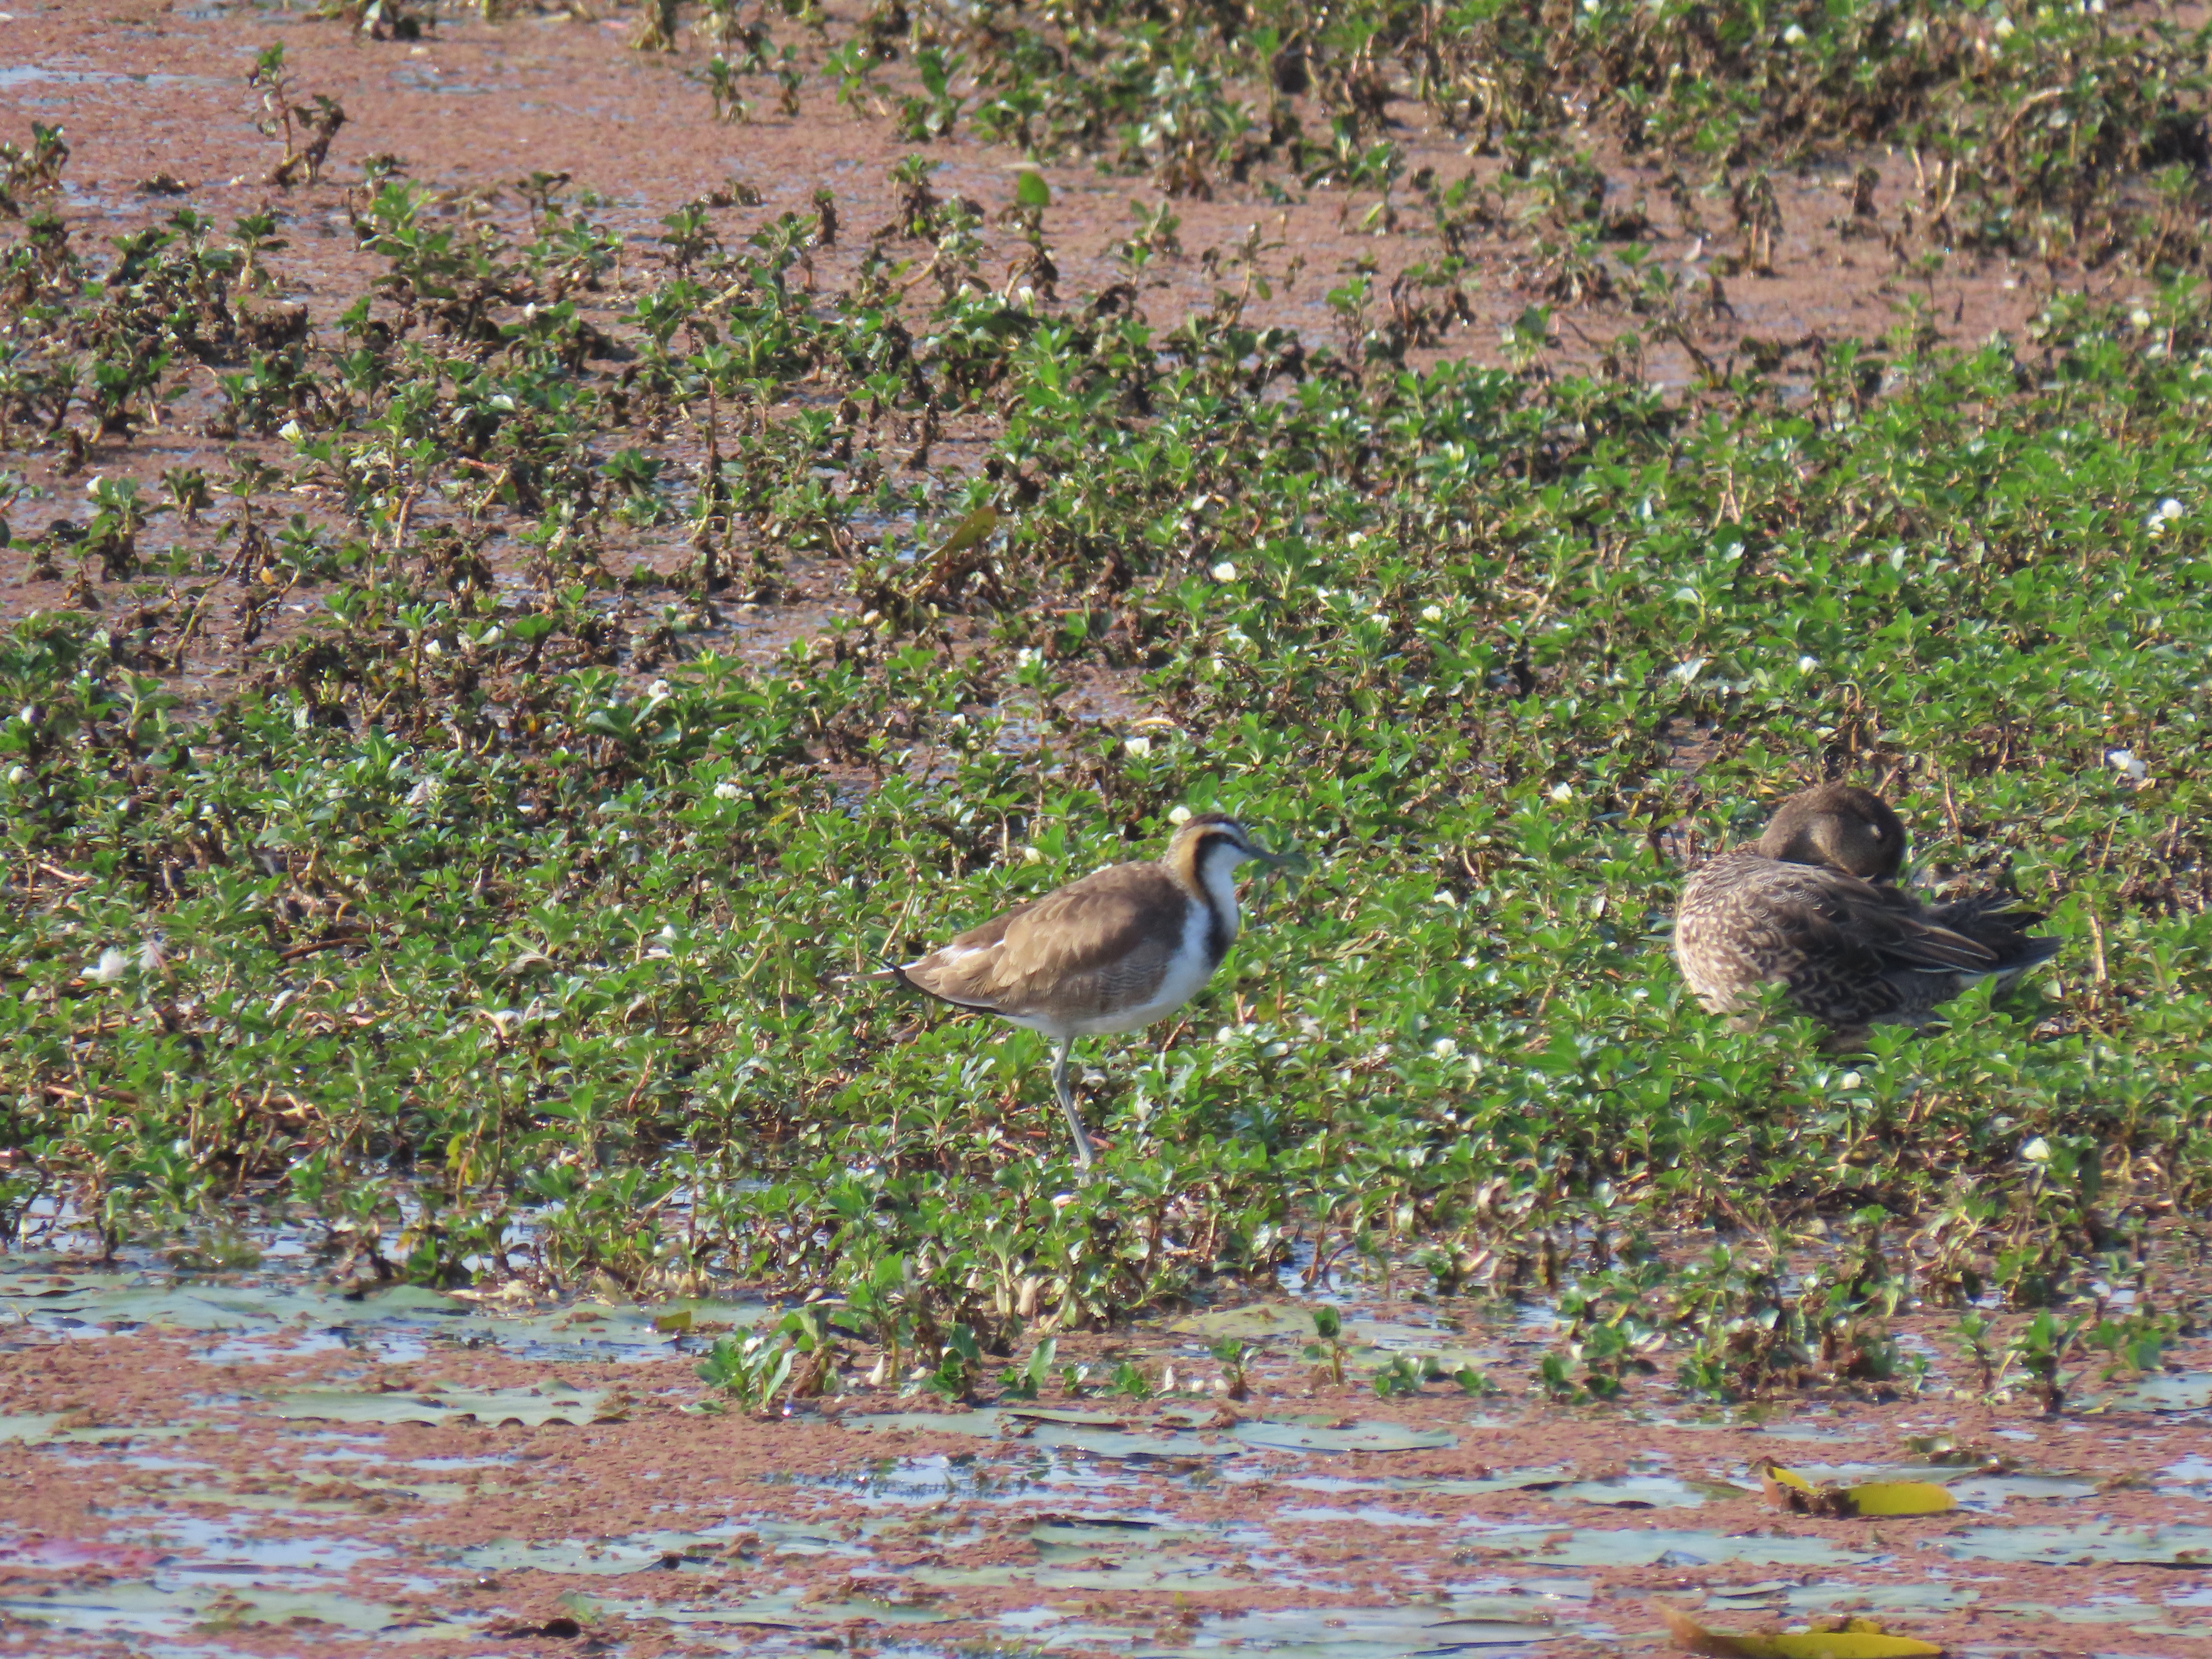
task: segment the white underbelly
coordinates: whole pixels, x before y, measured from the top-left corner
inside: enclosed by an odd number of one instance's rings
[[[1176,951],[1169,958],[1161,978],[1142,1000],[1083,1015],[1064,1015],[1037,1012],[1018,1015],[1002,1013],[1012,1023],[1057,1037],[1085,1036],[1133,1030],[1154,1023],[1180,1008],[1205,987],[1218,964],[1209,959],[1206,948],[1210,930],[1210,915],[1203,906],[1194,906]]]
[[[1170,959],[1169,968],[1156,991],[1145,1002],[1115,1012],[1103,1013],[1076,1023],[1075,1035],[1093,1035],[1131,1030],[1152,1024],[1181,1007],[1204,988],[1216,965],[1208,962],[1204,951],[1205,924],[1202,919],[1193,930],[1196,939],[1186,939],[1184,948]]]

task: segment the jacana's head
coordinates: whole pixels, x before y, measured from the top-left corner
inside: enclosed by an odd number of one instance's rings
[[[1261,847],[1237,820],[1222,813],[1208,812],[1192,816],[1181,825],[1170,848],[1170,859],[1180,864],[1187,860],[1187,868],[1202,878],[1209,871],[1230,872],[1245,862],[1257,860],[1276,867],[1297,863],[1297,854],[1275,854]]]
[[[1868,880],[1894,880],[1903,868],[1907,840],[1902,822],[1885,801],[1869,790],[1840,783],[1826,783],[1796,793],[1784,801],[1758,842],[1758,852],[1772,860],[1825,866]]]

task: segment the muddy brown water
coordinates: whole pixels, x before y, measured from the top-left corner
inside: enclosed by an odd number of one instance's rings
[[[1305,1358],[1313,1302],[1288,1295],[1164,1316],[1113,1334],[1062,1334],[1056,1361],[1079,1374],[1022,1402],[986,1380],[974,1401],[953,1405],[894,1379],[871,1385],[874,1351],[850,1344],[831,1394],[763,1419],[730,1410],[693,1376],[706,1342],[769,1317],[761,1304],[714,1296],[651,1305],[327,1284],[304,1261],[184,1274],[143,1252],[112,1267],[71,1255],[14,1256],[0,1274],[0,1652],[324,1654],[392,1645],[428,1658],[489,1652],[875,1653],[1254,1654],[1369,1659],[1488,1650],[1547,1656],[1620,1652],[1659,1642],[1658,1597],[1724,1631],[1775,1629],[1855,1614],[1966,1655],[2212,1652],[2212,1380],[2200,1342],[2160,1378],[2085,1383],[2067,1416],[1959,1397],[1943,1364],[1909,1398],[1816,1396],[1729,1411],[1684,1399],[1655,1376],[1606,1406],[1546,1405],[1530,1392],[1534,1360],[1548,1345],[1540,1310],[1343,1297],[1348,1376],[1338,1386]],[[1762,1499],[1753,1464],[1769,1457],[1833,1486],[1912,1479],[1949,1490],[1947,1512],[1875,1520],[1787,1514]],[[1398,1352],[1483,1367],[1499,1392],[1472,1398],[1448,1384],[1380,1400],[1370,1379]],[[1207,1346],[1224,1335],[1252,1345],[1249,1397],[1230,1401]],[[1136,1401],[1103,1386],[1127,1362],[1159,1391]]]
[[[1656,1646],[1658,1597],[1735,1631],[1860,1613],[1966,1655],[2212,1653],[2212,1441],[2201,1343],[2145,1394],[2116,1382],[2054,1422],[2024,1401],[1979,1404],[1939,1364],[1917,1398],[1812,1398],[1730,1415],[1638,1382],[1621,1406],[1557,1407],[1530,1395],[1540,1326],[1438,1326],[1436,1306],[1353,1304],[1354,1380],[1331,1385],[1300,1357],[1302,1307],[1237,1316],[1259,1347],[1249,1400],[1223,1401],[1204,1328],[1164,1318],[1125,1333],[1062,1336],[1061,1362],[1092,1368],[1082,1394],[956,1411],[865,1379],[875,1356],[852,1352],[838,1395],[769,1420],[711,1410],[692,1371],[706,1328],[757,1316],[747,1304],[703,1304],[696,1336],[654,1330],[653,1309],[465,1304],[422,1291],[350,1299],[325,1286],[11,1258],[0,1293],[0,1651],[33,1654],[572,1653],[1258,1654],[1357,1659],[1483,1651],[1567,1656]],[[341,195],[370,153],[399,154],[424,183],[487,192],[489,211],[520,216],[507,183],[531,169],[570,172],[648,272],[659,216],[736,176],[761,190],[761,205],[717,215],[726,239],[831,188],[860,233],[889,216],[888,166],[908,149],[811,84],[799,116],[717,126],[684,64],[623,50],[634,15],[447,21],[423,43],[374,42],[267,4],[8,0],[0,29],[0,132],[61,121],[74,150],[63,208],[83,246],[165,217],[173,204],[138,186],[166,172],[219,224],[264,207],[282,216],[279,286],[326,323],[374,274],[345,232]],[[1783,180],[1775,275],[1732,276],[1700,348],[1723,360],[1747,338],[1880,334],[1916,296],[1948,339],[2019,331],[2064,272],[1953,262],[1922,278],[1843,228],[1856,167],[1875,166],[1885,219],[1913,191],[1909,159],[1875,154]],[[1200,254],[1261,232],[1305,270],[1253,317],[1334,338],[1324,292],[1363,257],[1387,277],[1435,249],[1423,236],[1357,234],[1371,197],[1230,187],[1177,206],[1186,254],[1153,266],[1140,303],[1164,326],[1212,295]],[[284,456],[281,444],[206,439],[203,388],[131,441],[105,441],[71,473],[48,451],[7,455],[33,488],[10,515],[19,533],[80,512],[86,478]],[[337,94],[349,115],[323,184],[278,192],[244,78],[256,49],[281,39],[304,89]],[[1860,1479],[1902,1469],[1956,1486],[1960,1509],[1878,1522],[1781,1514],[1761,1501],[1749,1465],[1764,1455]],[[1072,164],[1046,168],[1063,294],[1104,287],[1148,184]],[[847,570],[826,559],[794,561],[774,604],[729,615],[708,637],[763,661],[858,608]],[[1530,248],[1510,236],[1475,245],[1477,319],[1426,354],[1500,362],[1499,331],[1533,301]],[[1505,1391],[1378,1401],[1362,1373],[1395,1350],[1464,1353]],[[1656,181],[1591,139],[1620,201],[1644,197],[1656,255],[1694,275],[1712,258]],[[994,206],[1008,198],[1011,154],[952,143],[937,184]],[[219,634],[174,681],[198,709],[234,692],[255,656]],[[1561,307],[1555,367],[1588,364],[1630,319],[1597,305]],[[0,550],[0,614],[85,602]],[[1984,1450],[2002,1468],[1915,1469],[1906,1437],[1938,1432]],[[610,548],[610,568],[674,571],[687,551],[665,528]],[[935,449],[940,489],[978,466],[989,428],[951,422]],[[1444,136],[1407,127],[1408,168],[1489,169]],[[1097,1384],[1126,1359],[1176,1389],[1146,1402],[1107,1396]],[[1080,690],[1093,714],[1135,714],[1131,685],[1102,675]],[[210,548],[221,510],[197,531],[165,517],[146,540]],[[813,270],[825,295],[849,280],[859,235]],[[1654,347],[1643,372],[1679,387],[1688,359]],[[1946,1321],[1926,1318],[1904,1334],[1940,1356]],[[264,642],[313,625],[306,592]],[[985,270],[1004,270],[1014,241],[994,227]],[[89,599],[112,613],[131,596],[97,583]],[[266,504],[318,517],[312,491]]]

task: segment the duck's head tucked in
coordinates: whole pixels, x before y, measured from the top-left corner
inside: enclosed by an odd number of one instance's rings
[[[1818,866],[1868,881],[1895,881],[1903,869],[1906,847],[1905,833],[1900,819],[1885,801],[1867,789],[1840,783],[1826,783],[1799,792],[1784,800],[1761,836],[1756,850],[1764,857],[1782,862]]]

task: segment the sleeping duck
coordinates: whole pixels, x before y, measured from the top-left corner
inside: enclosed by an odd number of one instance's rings
[[[2053,955],[2060,941],[2024,932],[2041,917],[2013,908],[2008,899],[1988,895],[1927,907],[1894,884],[1904,866],[1906,838],[1900,819],[1882,799],[1863,788],[1829,782],[1785,799],[1755,846],[1727,853],[1698,867],[1685,889],[1673,933],[1677,960],[1692,992],[1712,1013],[1735,1014],[1754,1002],[1760,987],[1778,981],[1797,1009],[1849,1037],[1875,1024],[1924,1024],[1938,1004],[1983,978],[2008,981]]]

